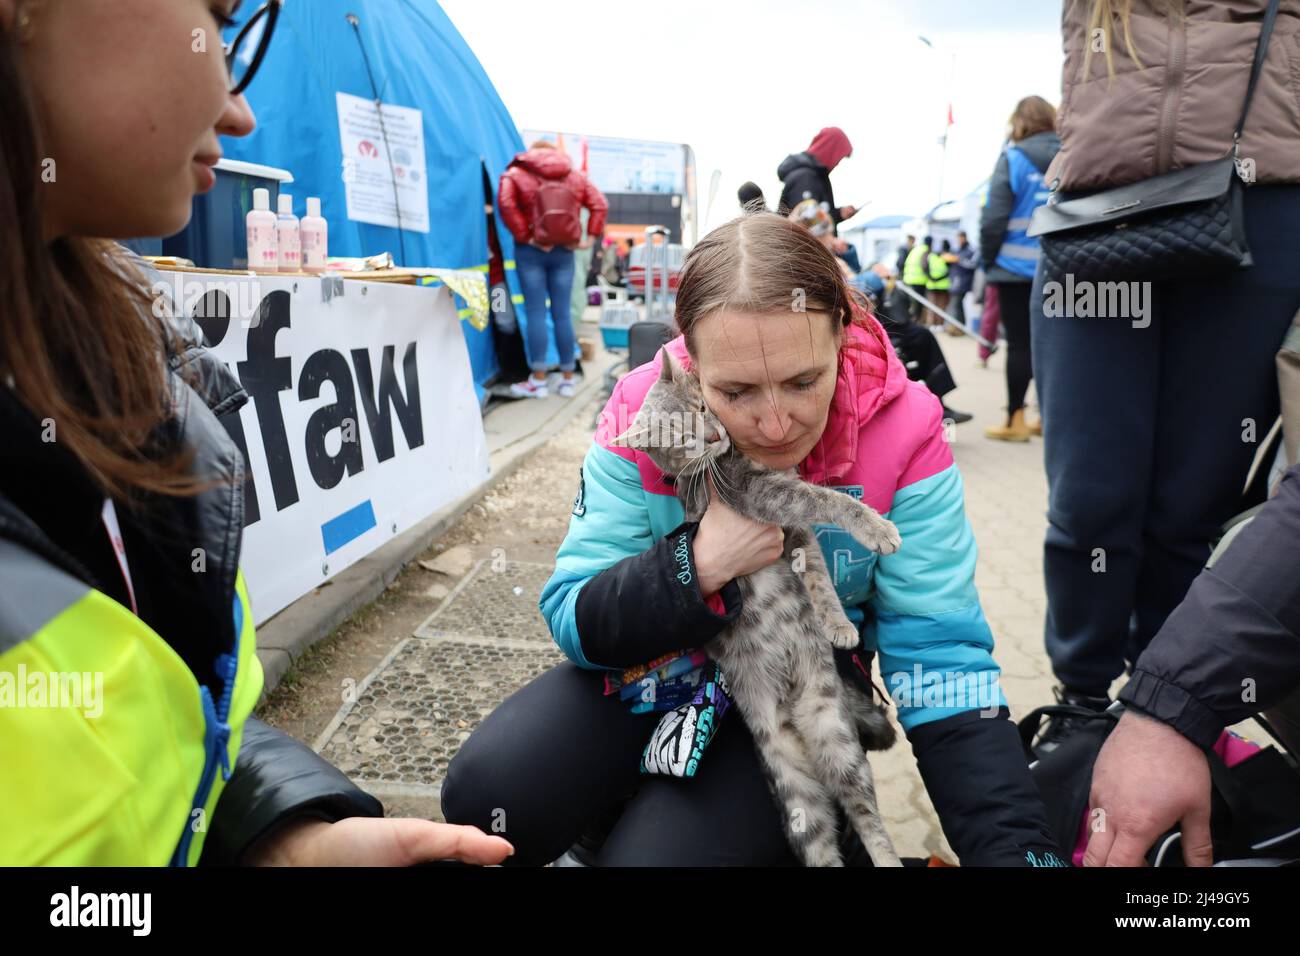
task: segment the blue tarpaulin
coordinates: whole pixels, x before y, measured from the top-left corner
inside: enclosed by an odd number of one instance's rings
[[[480,63],[441,8],[432,0],[314,0],[284,4],[267,54],[246,94],[259,123],[250,137],[222,139],[227,157],[291,170],[295,215],[303,215],[306,196],[319,196],[329,227],[330,255],[359,256],[390,251],[398,265],[488,270],[488,245],[481,166],[485,166],[493,189],[509,161],[523,146],[517,128]],[[428,198],[428,233],[348,220],[344,178],[345,166],[336,93],[348,94],[373,102],[377,93],[384,104],[421,110]],[[479,331],[462,321],[478,391],[498,370],[491,329]],[[508,285],[523,327],[520,290],[514,272],[512,236],[497,219]],[[226,32],[231,40],[259,4],[245,4],[238,23]],[[549,362],[557,358],[552,340]]]

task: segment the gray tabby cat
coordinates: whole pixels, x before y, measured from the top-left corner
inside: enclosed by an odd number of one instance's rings
[[[709,499],[705,472],[711,476],[717,495],[732,509],[754,520],[781,526],[785,533],[783,559],[737,580],[744,601],[740,616],[703,649],[721,665],[728,686],[753,737],[775,795],[788,814],[787,836],[792,847],[807,866],[843,866],[836,829],[835,804],[841,805],[876,866],[899,866],[898,857],[879,817],[872,773],[857,730],[867,738],[869,749],[886,749],[894,743],[894,730],[874,700],[839,677],[831,649],[857,646],[859,633],[845,615],[811,526],[815,522],[835,522],[873,552],[894,553],[901,543],[895,525],[847,494],[801,481],[795,468],[777,472],[750,461],[732,447],[724,428],[705,406],[699,381],[662,348],[662,372],[627,431],[610,444],[644,450],[662,472],[672,477],[687,520],[700,520]],[[793,569],[801,554],[805,571]]]

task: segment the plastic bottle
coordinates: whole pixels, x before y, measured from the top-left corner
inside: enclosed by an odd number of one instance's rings
[[[300,271],[301,263],[301,245],[299,221],[293,214],[293,201],[291,195],[281,193],[278,198],[279,212],[276,223],[278,254],[278,271],[283,272],[296,273]]]
[[[247,214],[246,221],[248,253],[248,269],[260,273],[276,273],[278,269],[278,246],[276,230],[276,216],[270,211],[269,190],[265,188],[258,188],[253,190],[254,208]]]
[[[301,239],[302,270],[309,273],[322,273],[326,271],[328,254],[328,223],[321,215],[321,200],[317,197],[310,197],[306,199],[307,215],[302,218],[300,227]]]

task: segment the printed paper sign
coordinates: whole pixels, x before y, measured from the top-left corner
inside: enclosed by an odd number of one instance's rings
[[[343,158],[342,162],[348,218],[355,221],[425,233],[429,233],[429,212],[422,113],[419,109],[383,104],[382,117],[374,102],[340,92],[336,94]]]

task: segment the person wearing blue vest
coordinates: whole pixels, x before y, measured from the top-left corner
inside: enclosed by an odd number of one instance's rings
[[[1029,314],[1029,296],[1039,256],[1039,239],[1026,235],[1033,211],[1047,201],[1049,190],[1043,174],[1061,146],[1055,131],[1056,109],[1038,95],[1021,99],[1011,117],[1010,141],[999,157],[989,184],[980,224],[980,250],[988,282],[996,287],[1008,344],[1006,366],[1008,400],[1006,425],[986,428],[986,436],[998,440],[1026,442],[1034,434],[1041,434],[1041,422],[1030,425],[1024,421],[1024,400],[1032,374]]]

